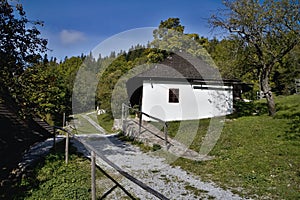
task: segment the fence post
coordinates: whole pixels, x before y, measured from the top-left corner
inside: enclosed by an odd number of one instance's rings
[[[139,134],[141,134],[142,118],[142,112],[139,112]]]
[[[95,163],[96,165],[95,158],[95,152],[93,151],[91,151],[91,188],[92,196],[92,200],[96,200],[96,184],[95,169]]]
[[[54,152],[56,149],[56,129],[54,125],[53,127],[53,146]]]
[[[164,123],[164,128],[165,142],[166,148],[168,148],[168,144],[167,133],[168,133],[167,128],[167,122]]]
[[[125,107],[124,109],[124,103],[122,103],[122,109],[121,120],[123,124],[124,116],[124,111]]]
[[[69,134],[70,133],[66,132],[66,137],[65,152],[65,163],[68,164],[68,160],[69,150]]]
[[[124,123],[125,119],[125,115],[124,117],[125,113],[125,105],[126,104],[122,103],[122,116],[121,114],[122,118],[121,117],[122,125],[122,132],[125,133],[125,125]]]
[[[65,111],[63,114],[63,122],[62,127],[66,126],[65,125]]]

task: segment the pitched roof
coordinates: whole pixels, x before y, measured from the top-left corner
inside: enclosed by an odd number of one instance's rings
[[[181,54],[173,54],[167,57],[166,59],[159,63],[154,65],[148,70],[137,75],[136,77],[143,78],[161,78],[192,79],[203,80],[220,79],[219,70],[214,67],[210,65],[206,62],[204,60],[198,59],[187,54],[179,53]]]
[[[240,80],[234,79],[228,79],[225,77],[221,77],[221,76],[217,68],[205,61],[186,54],[180,53],[171,55],[161,62],[157,64],[153,64],[149,69],[127,80],[126,85],[127,89],[127,93],[130,98],[131,105],[139,104],[142,92],[143,81],[146,80],[171,81],[173,80],[177,81],[190,82],[194,84],[222,84],[233,85],[235,91],[247,91],[251,89],[251,85],[242,83]]]

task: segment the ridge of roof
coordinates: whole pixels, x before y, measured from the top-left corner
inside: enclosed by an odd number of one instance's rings
[[[185,53],[173,53],[161,62],[154,65],[149,69],[137,75],[136,77],[143,78],[175,78],[198,79],[203,80],[210,79],[215,79],[220,80],[221,78],[218,69],[212,66],[202,59],[197,58]]]

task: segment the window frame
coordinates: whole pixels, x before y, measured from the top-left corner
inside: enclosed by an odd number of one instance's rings
[[[179,92],[179,88],[169,88],[168,103],[179,103],[179,94],[180,96]]]

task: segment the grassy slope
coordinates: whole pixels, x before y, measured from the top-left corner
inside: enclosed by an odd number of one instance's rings
[[[112,129],[114,121],[108,114],[100,114],[102,115],[97,115],[97,120],[99,124],[102,128],[104,128],[107,133],[112,133],[115,131],[112,131]]]
[[[23,177],[22,181],[19,186],[18,193],[16,193],[11,197],[14,199],[90,199],[90,174],[88,173],[90,168],[90,162],[84,158],[74,154],[74,150],[72,147],[70,150],[69,164],[67,166],[64,161],[64,142],[61,142],[56,145],[57,150],[46,157],[44,161],[39,163],[35,168],[27,172],[26,176]]]
[[[22,181],[18,186],[17,192],[12,195],[12,199],[26,199],[30,200],[37,199],[62,199],[66,200],[81,199],[91,199],[91,166],[90,161],[76,152],[75,148],[70,147],[70,156],[68,165],[65,164],[64,157],[64,142],[62,142],[57,144],[56,148],[56,152],[53,152],[45,158],[45,161],[40,163],[33,169],[24,176]],[[115,185],[112,181],[105,177],[103,173],[98,169],[96,169],[96,195],[98,199],[106,192]],[[117,188],[114,195],[118,196],[121,199],[128,199],[124,192]],[[113,175],[116,180],[120,179],[119,175]],[[115,198],[111,195],[106,198]]]
[[[80,115],[78,114],[73,117],[78,121],[77,128],[77,133],[80,134],[92,134],[99,133],[99,130],[98,130],[87,120]]]
[[[196,174],[207,181],[212,180],[225,188],[229,188],[244,196],[261,199],[263,197],[271,199],[300,199],[300,138],[290,140],[285,137],[287,130],[290,130],[291,125],[290,123],[295,116],[300,116],[300,95],[286,97],[280,97],[276,99],[278,111],[277,115],[274,119],[265,115],[242,117],[226,122],[219,140],[217,144],[209,154],[215,156],[214,160],[202,162],[197,162],[184,159],[178,159],[174,164],[179,165],[184,169]],[[33,199],[47,197],[47,199],[56,198],[70,199],[74,198],[81,199],[89,198],[89,162],[86,160],[73,154],[70,159],[70,163],[67,168],[64,163],[63,152],[63,145],[57,154],[51,155],[46,158],[45,164],[42,164],[32,172],[31,176],[25,177],[20,187],[20,193],[14,197]],[[198,152],[202,138],[206,133],[207,128],[210,120],[206,119],[200,121],[198,133],[193,143],[190,147]],[[170,124],[169,130],[174,136],[178,128],[179,122]],[[188,132],[190,127],[187,122],[181,129]],[[101,179],[103,177],[98,173],[97,177]],[[194,121],[190,121],[190,123],[199,123]]]
[[[183,159],[178,159],[174,164],[194,173],[206,180],[211,180],[226,188],[231,188],[240,194],[249,197],[280,199],[300,199],[300,139],[288,140],[285,136],[291,125],[291,119],[300,114],[300,95],[285,97],[280,97],[276,99],[278,104],[278,111],[277,115],[274,119],[266,115],[242,117],[226,122],[219,140],[217,144],[209,154],[215,156],[214,160],[203,162],[196,162]],[[208,120],[201,120],[199,127],[198,134],[191,146],[192,149],[198,151],[201,143],[201,139],[206,132],[209,122]],[[176,122],[170,127],[176,130]]]

